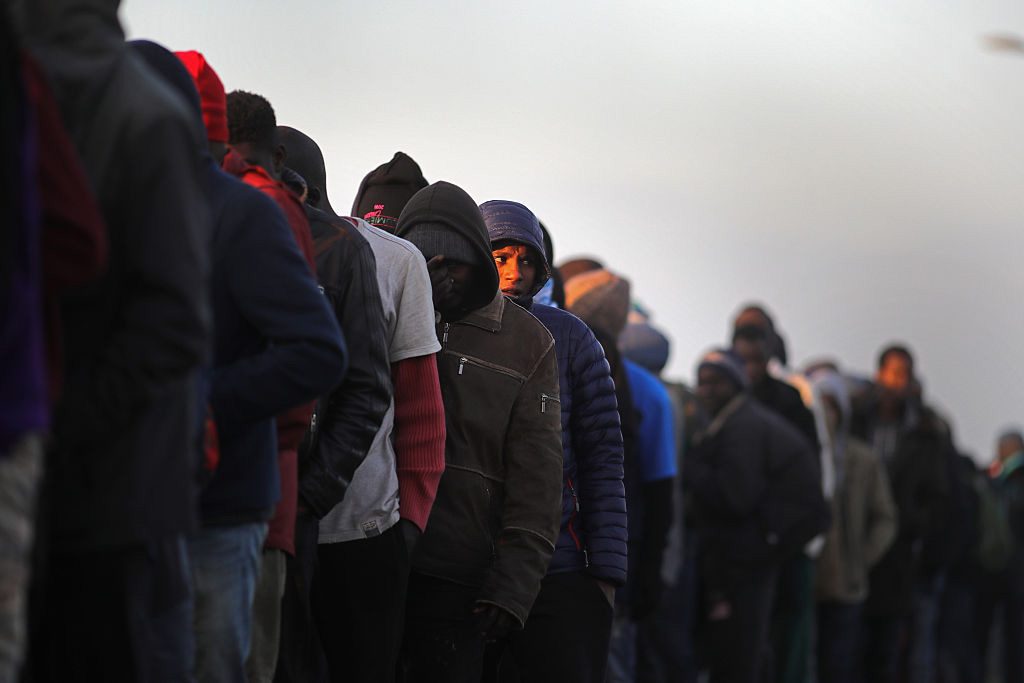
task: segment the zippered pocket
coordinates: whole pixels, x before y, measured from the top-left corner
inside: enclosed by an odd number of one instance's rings
[[[560,398],[558,397],[549,395],[545,393],[541,393],[541,414],[546,413],[547,407],[547,402],[550,401],[560,404]]]
[[[579,515],[581,508],[578,495],[574,485],[572,479],[567,477],[565,481],[570,493],[573,503],[573,507],[567,525],[567,530],[575,545],[577,551],[582,551],[584,558],[585,567],[589,567],[589,555],[586,548],[583,545],[575,528],[575,523]]]

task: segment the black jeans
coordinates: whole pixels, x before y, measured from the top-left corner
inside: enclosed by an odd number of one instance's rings
[[[318,545],[319,571],[313,586],[313,612],[326,658],[330,682],[390,683],[394,681],[404,625],[406,593],[409,577],[409,553],[399,528],[396,524],[377,537],[344,542]]]
[[[472,612],[480,589],[414,573],[410,575],[406,608],[406,621],[399,666],[399,680],[403,683],[479,683],[483,670],[485,643]]]
[[[309,515],[300,513],[296,518],[295,541],[295,556],[286,558],[285,592],[282,600],[280,648],[276,672],[274,678],[275,683],[320,683],[326,679],[326,665],[323,651],[313,616],[311,601],[313,584],[317,580],[318,566],[317,545],[319,520]]]
[[[539,595],[531,611],[524,630],[511,634],[505,642],[488,645],[488,673],[484,680],[514,683],[603,683],[607,666],[613,608],[593,577],[583,572],[567,572],[544,577]]]
[[[981,680],[988,680],[988,649],[997,612],[1002,612],[1003,659],[1001,672],[1004,683],[1022,683],[1024,679],[1024,619],[1024,594],[1011,590],[1002,582],[996,581],[978,591],[976,618],[976,633],[981,672]]]

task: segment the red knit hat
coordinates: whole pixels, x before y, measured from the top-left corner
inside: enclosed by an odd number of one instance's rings
[[[228,129],[226,109],[226,96],[224,87],[219,77],[202,54],[196,51],[181,51],[175,53],[184,65],[192,77],[200,96],[203,118],[210,141],[227,143],[228,139]]]

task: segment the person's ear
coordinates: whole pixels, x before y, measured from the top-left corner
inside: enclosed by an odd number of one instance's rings
[[[318,208],[322,196],[321,191],[318,187],[309,187],[307,196],[306,203],[316,208]]]
[[[282,145],[278,144],[273,151],[272,157],[275,175],[280,176],[283,171],[287,157],[287,153],[285,147]]]

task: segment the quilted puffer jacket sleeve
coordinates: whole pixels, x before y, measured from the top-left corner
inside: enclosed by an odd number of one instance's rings
[[[623,443],[614,385],[603,349],[589,328],[582,324],[574,336],[575,347],[570,370],[574,378],[572,409],[570,420],[574,456],[577,466],[581,529],[589,554],[589,573],[598,578],[619,585],[625,584],[627,567],[627,524],[625,494],[623,482]]]

